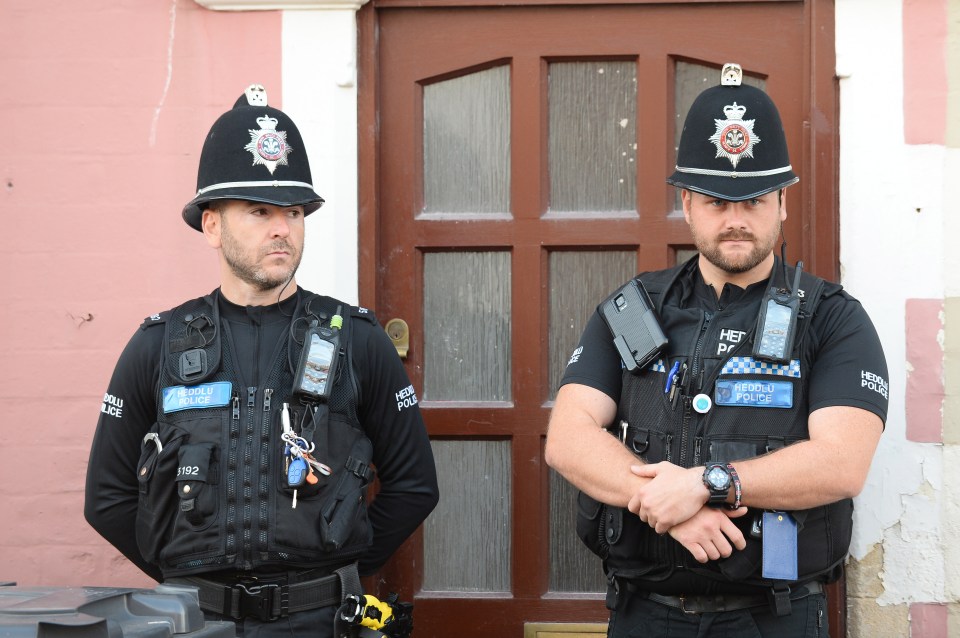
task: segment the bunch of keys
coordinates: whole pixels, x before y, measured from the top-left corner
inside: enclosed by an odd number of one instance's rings
[[[314,474],[314,470],[326,476],[331,475],[331,468],[313,458],[311,454],[315,446],[296,434],[290,426],[288,404],[284,403],[281,414],[281,423],[283,430],[281,437],[285,444],[284,451],[285,470],[289,487],[294,488],[292,503],[292,509],[297,507],[298,488],[305,483],[312,485],[316,484],[319,480]]]

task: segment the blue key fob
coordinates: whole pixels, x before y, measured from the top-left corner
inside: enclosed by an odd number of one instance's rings
[[[291,460],[288,468],[287,475],[288,487],[295,488],[301,486],[305,481],[309,471],[308,465],[304,459],[300,457],[298,457]]]

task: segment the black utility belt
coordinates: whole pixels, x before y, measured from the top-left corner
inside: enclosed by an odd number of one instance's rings
[[[249,617],[265,621],[272,621],[293,613],[330,606],[339,606],[342,601],[342,590],[340,577],[335,573],[328,576],[306,581],[290,583],[287,578],[260,578],[228,583],[195,576],[175,578],[168,582],[196,587],[199,592],[199,602],[201,609],[238,620]]]

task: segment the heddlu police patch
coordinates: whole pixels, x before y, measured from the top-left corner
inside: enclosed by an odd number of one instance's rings
[[[198,409],[220,407],[228,405],[230,401],[232,392],[232,382],[216,382],[194,386],[177,386],[164,388],[162,392],[164,414],[188,409]]]
[[[792,408],[793,384],[789,381],[755,380],[734,380],[725,379],[716,381],[714,402],[716,405],[773,408]]]

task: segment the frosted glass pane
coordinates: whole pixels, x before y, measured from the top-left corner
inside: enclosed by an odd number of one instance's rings
[[[507,213],[510,209],[510,83],[509,67],[502,66],[423,86],[423,150],[424,212],[471,213]]]
[[[718,85],[720,81],[720,66],[715,67],[693,63],[677,61],[675,65],[675,100],[674,143],[673,156],[674,160],[678,149],[684,121],[693,102],[700,93],[710,87]],[[752,86],[765,90],[765,81],[759,78],[743,75],[743,83]],[[682,210],[679,189],[676,189],[675,202],[675,210]]]
[[[696,249],[692,249],[678,248],[676,251],[676,265],[680,265],[684,263],[694,256],[697,252]]]
[[[432,441],[441,497],[439,504],[424,524],[423,591],[489,592],[506,592],[510,590],[511,570],[510,520],[511,504],[511,479],[510,446],[507,441]]]
[[[565,367],[588,319],[602,300],[630,278],[636,274],[636,253],[632,251],[556,251],[549,254],[550,313],[549,318],[549,341],[550,399],[554,398]]]
[[[636,124],[637,78],[635,62],[622,61],[552,62],[549,68],[549,138],[550,210],[584,212],[636,211]]]
[[[458,401],[509,401],[511,397],[511,336],[510,332],[511,294],[510,252],[443,252],[424,254],[424,399]]]
[[[603,572],[601,559],[588,550],[576,534],[576,500],[577,490],[552,469],[550,475],[550,592],[606,592],[606,580]]]

